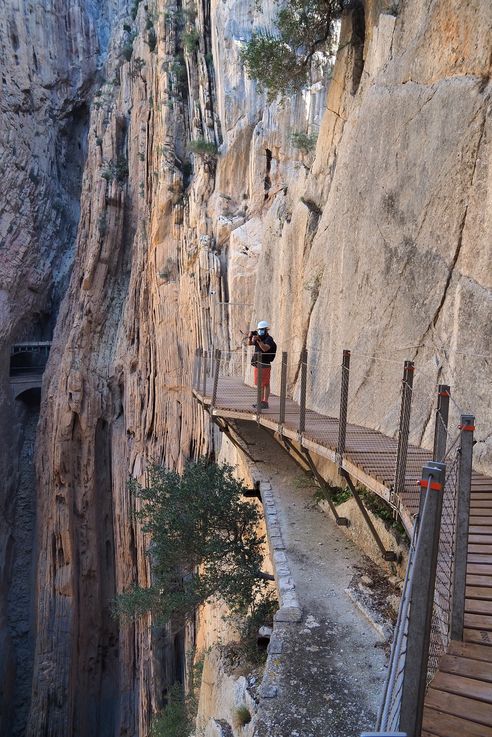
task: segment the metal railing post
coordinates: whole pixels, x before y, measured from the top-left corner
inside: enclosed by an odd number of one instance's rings
[[[261,353],[258,354],[257,373],[257,402],[256,407],[257,423],[261,414],[262,390],[262,384],[263,366],[261,360]]]
[[[410,420],[414,370],[414,362],[405,360],[402,383],[402,394],[397,453],[393,494],[398,495],[404,490],[407,460]]]
[[[454,563],[450,635],[451,639],[460,641],[463,639],[465,594],[466,586],[466,575],[470,505],[470,496],[472,471],[473,439],[475,417],[471,415],[461,415],[460,431],[461,430],[459,457],[458,486],[456,517],[456,526],[454,548]]]
[[[285,421],[286,398],[287,378],[287,352],[282,352],[281,365],[281,380],[280,397],[279,420],[279,426],[283,425]]]
[[[447,385],[438,385],[438,404],[436,414],[434,439],[433,460],[441,462],[444,460],[446,454],[447,436],[449,409],[450,387]]]
[[[431,461],[422,468],[422,479],[419,483],[425,496],[421,506],[422,512],[416,546],[412,589],[410,593],[410,602],[407,643],[406,647],[407,653],[403,682],[399,729],[411,737],[420,737],[427,677],[427,669],[435,583],[446,466],[442,463]]]
[[[221,356],[221,352],[220,349],[216,349],[215,354],[215,371],[213,381],[213,387],[211,403],[212,410],[215,406],[217,397],[217,393],[219,376]]]
[[[350,363],[350,350],[343,350],[341,382],[340,409],[339,421],[337,453],[338,465],[341,466],[344,452],[345,452],[347,418],[348,402],[349,381]]]
[[[203,351],[203,359],[202,366],[203,370],[202,385],[202,394],[204,398],[206,396],[207,384],[207,351]]]
[[[303,349],[301,353],[301,375],[300,398],[299,429],[298,430],[299,434],[305,433],[306,402],[307,380],[307,350]]]

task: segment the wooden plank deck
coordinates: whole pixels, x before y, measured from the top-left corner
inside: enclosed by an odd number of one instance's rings
[[[492,479],[473,471],[472,483],[465,609],[464,643],[451,642],[448,653],[441,659],[439,669],[427,690],[422,737],[492,737]],[[370,429],[348,423],[343,467],[355,478],[384,499],[390,502],[396,462],[397,440]],[[271,394],[268,410],[263,410],[258,418],[253,405],[256,401],[256,388],[246,386],[239,378],[220,378],[214,409],[210,407],[212,383],[209,378],[205,395],[194,389],[195,396],[214,416],[254,421],[274,431],[279,431],[280,398]],[[338,437],[338,420],[306,409],[305,431],[301,440],[303,446],[335,462]],[[412,532],[414,516],[418,509],[419,493],[417,484],[424,463],[432,458],[428,450],[412,446],[408,449],[408,459],[404,490],[401,496],[401,518],[408,532]],[[281,429],[285,437],[298,441],[299,406],[289,398],[286,402],[285,421]]]

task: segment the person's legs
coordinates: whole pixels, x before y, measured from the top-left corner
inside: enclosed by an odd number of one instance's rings
[[[271,367],[270,366],[263,368],[262,387],[262,402],[268,404],[268,402],[270,391],[270,379]]]

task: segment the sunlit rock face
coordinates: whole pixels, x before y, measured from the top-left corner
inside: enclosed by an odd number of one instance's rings
[[[1,590],[10,588],[13,502],[18,484],[19,416],[8,393],[8,346],[17,339],[55,336],[44,382],[37,445],[37,567],[30,603],[33,665],[32,696],[24,718],[28,735],[146,735],[149,715],[181,668],[171,638],[154,640],[147,623],[119,626],[109,612],[115,593],[149,576],[145,544],[132,516],[133,504],[125,484],[129,473],[141,476],[150,457],[180,469],[185,458],[211,450],[209,420],[193,403],[190,386],[195,347],[239,349],[243,332],[259,319],[269,319],[279,348],[290,352],[289,388],[296,390],[298,353],[305,344],[309,352],[309,401],[314,408],[336,413],[342,348],[353,349],[349,418],[392,434],[397,431],[401,365],[406,357],[417,363],[411,439],[431,445],[430,399],[436,382],[450,383],[454,397],[452,425],[460,408],[477,414],[476,465],[492,472],[490,449],[491,260],[490,187],[490,61],[492,10],[488,0],[389,3],[375,1],[346,12],[342,22],[340,47],[330,83],[326,66],[316,70],[310,90],[292,99],[268,104],[244,73],[239,52],[255,26],[272,27],[277,4],[231,1],[206,3],[184,17],[196,35],[184,44],[183,13],[170,1],[154,3],[13,3],[2,12],[2,161],[0,322],[2,407],[0,457],[8,514],[0,517],[6,548],[0,555]],[[3,626],[0,643],[7,702],[16,688],[12,638]],[[313,152],[296,149],[292,133],[319,133]],[[189,142],[203,139],[217,146],[217,156],[191,154]],[[278,361],[273,370],[273,387],[278,387]]]
[[[255,293],[254,316],[270,318],[276,339],[291,356],[291,379],[295,377],[300,348],[306,345],[310,359],[309,398],[313,406],[330,413],[337,413],[342,348],[352,349],[350,418],[392,434],[397,430],[402,360],[414,359],[416,368],[411,440],[431,447],[433,426],[431,411],[437,383],[452,385],[451,428],[455,436],[460,412],[474,412],[477,417],[476,466],[491,471],[490,428],[491,417],[490,386],[492,261],[490,207],[490,61],[492,8],[488,2],[434,3],[430,9],[418,0],[390,8],[373,2],[366,7],[363,59],[352,41],[361,17],[348,13],[342,24],[340,48],[327,98],[314,160],[309,169],[291,160],[285,138],[287,105],[281,114],[261,118],[263,147],[274,151],[276,183],[255,219],[238,228],[230,240],[233,253],[229,274],[232,281],[231,302]],[[235,275],[244,275],[244,234],[249,228],[252,266],[249,283]],[[249,157],[251,173],[261,154],[253,133],[254,155]],[[278,388],[279,364],[274,372]]]

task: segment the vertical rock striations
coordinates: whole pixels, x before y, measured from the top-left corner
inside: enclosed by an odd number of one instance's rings
[[[105,55],[110,23],[109,14],[117,11],[118,3],[88,3],[78,0],[69,4],[56,0],[39,3],[7,1],[2,6],[0,21],[0,63],[1,79],[0,172],[2,180],[2,196],[0,204],[0,248],[2,265],[0,279],[0,434],[0,470],[3,481],[0,490],[0,672],[0,732],[14,736],[25,734],[25,722],[29,706],[32,670],[33,610],[31,567],[34,538],[34,515],[36,496],[33,468],[33,450],[37,412],[26,397],[12,401],[8,377],[10,345],[19,340],[50,340],[60,301],[66,288],[72,262],[80,208],[81,181],[86,157],[90,98],[101,60]]]

